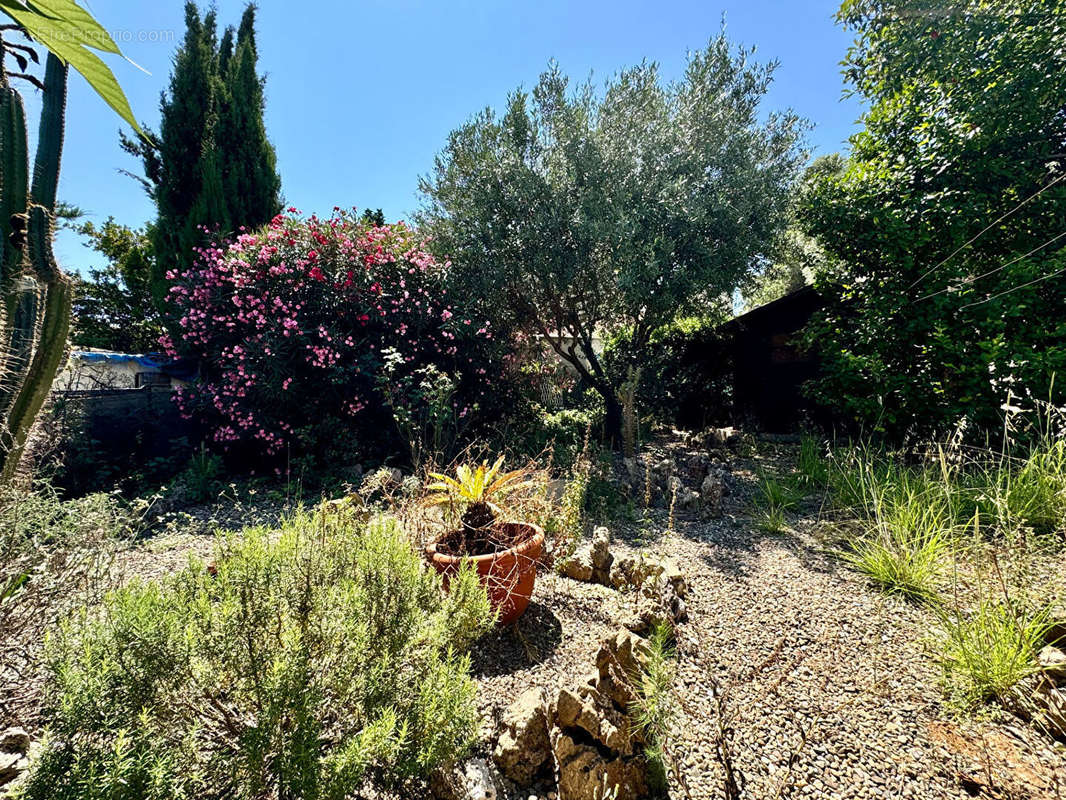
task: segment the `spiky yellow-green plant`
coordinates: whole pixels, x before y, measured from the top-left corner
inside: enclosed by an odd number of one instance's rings
[[[462,509],[460,518],[464,528],[471,531],[485,531],[491,528],[500,512],[500,507],[496,502],[528,482],[529,470],[524,469],[502,472],[504,457],[500,456],[490,467],[486,461],[476,466],[461,464],[456,467],[455,478],[442,473],[430,472],[428,476],[434,480],[427,488],[431,493],[429,500],[430,504],[446,505],[455,510]]]

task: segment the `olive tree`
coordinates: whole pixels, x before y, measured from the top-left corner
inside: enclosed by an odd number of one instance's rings
[[[510,94],[502,117],[486,108],[452,133],[431,174],[422,179],[423,206],[419,219],[440,255],[451,258],[454,287],[491,321],[547,341],[605,400],[608,434],[616,438],[621,416],[616,377],[607,372],[593,348],[594,338],[629,329],[636,352],[646,347],[653,330],[680,314],[691,313],[729,293],[763,266],[786,215],[790,188],[806,157],[801,146],[804,123],[791,112],[763,114],[761,106],[777,64],[754,64],[751,50],[735,49],[720,34],[703,50],[691,54],[681,80],[664,83],[654,62],[620,71],[599,93],[589,81],[572,88],[556,64],[550,64],[531,93],[519,89]]]

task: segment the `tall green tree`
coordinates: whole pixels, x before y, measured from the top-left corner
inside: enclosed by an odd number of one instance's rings
[[[621,418],[617,381],[602,365],[594,341],[628,328],[635,352],[643,352],[653,331],[679,314],[696,312],[743,282],[767,256],[785,217],[790,187],[805,158],[799,145],[803,123],[792,113],[762,115],[761,104],[776,66],[751,63],[751,52],[734,49],[722,34],[690,58],[682,80],[664,84],[655,64],[645,63],[617,74],[599,94],[587,83],[570,90],[567,79],[553,63],[530,94],[520,89],[511,94],[502,118],[487,109],[452,133],[431,174],[420,182],[425,201],[419,220],[440,254],[451,258],[456,291],[475,305],[476,313],[500,326],[515,326],[531,337],[542,337],[604,398],[609,433],[616,438]]]
[[[163,307],[168,284],[167,273],[187,267],[194,258],[194,249],[205,242],[204,229],[225,235],[241,229],[254,229],[266,223],[282,208],[274,148],[267,137],[264,120],[264,79],[257,74],[257,51],[255,39],[255,5],[247,6],[237,31],[227,28],[219,40],[215,10],[201,14],[194,2],[185,3],[186,33],[175,59],[168,90],[161,97],[161,123],[159,133],[139,141],[123,140],[126,149],[141,159],[144,170],[143,183],[156,204],[158,214],[153,229],[153,292],[158,306]]]
[[[744,310],[750,310],[773,301],[814,282],[815,276],[825,268],[825,252],[817,241],[802,230],[796,219],[799,209],[799,202],[793,202],[789,222],[778,238],[773,254],[761,273],[754,277],[745,288],[742,296]],[[839,153],[817,157],[804,172],[797,186],[797,196],[803,197],[803,188],[813,182],[822,180],[828,175],[839,174],[844,168],[845,161]]]
[[[1007,391],[1048,399],[1054,373],[1066,374],[1066,172],[1066,15],[1059,0],[961,0],[947,6],[925,0],[847,0],[837,16],[857,37],[844,62],[846,81],[869,105],[845,169],[810,184],[800,214],[807,231],[818,238],[830,257],[817,280],[830,305],[810,331],[824,358],[824,375],[814,388],[818,397],[863,425],[894,437],[941,432],[965,419],[985,429],[997,423]]]
[[[281,208],[279,176],[277,172],[275,151],[267,136],[264,120],[264,79],[257,74],[256,68],[258,55],[254,28],[256,7],[250,4],[245,10],[234,41],[232,28],[225,32],[219,53],[219,72],[224,81],[225,93],[219,120],[222,189],[227,200],[229,217],[234,225],[254,228],[271,219]],[[232,55],[227,54],[227,39],[234,42]]]
[[[90,270],[88,279],[76,279],[73,305],[74,325],[71,338],[74,346],[130,352],[148,352],[160,349],[159,338],[165,331],[163,318],[154,304],[151,291],[152,269],[152,239],[148,231],[129,229],[110,218],[99,228],[89,221],[77,227],[78,232],[87,237],[92,248],[107,260],[104,266]]]

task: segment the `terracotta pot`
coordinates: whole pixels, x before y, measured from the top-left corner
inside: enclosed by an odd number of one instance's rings
[[[432,564],[444,578],[446,587],[449,576],[456,574],[464,560],[472,561],[482,582],[486,586],[491,606],[499,612],[498,625],[508,625],[517,620],[526,610],[533,592],[537,566],[543,550],[544,538],[543,530],[535,525],[524,523],[502,523],[500,527],[507,529],[520,544],[509,549],[488,555],[455,557],[436,552],[436,542],[427,548],[427,555]]]

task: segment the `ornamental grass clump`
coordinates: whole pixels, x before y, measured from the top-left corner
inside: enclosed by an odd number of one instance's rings
[[[968,611],[956,607],[942,612],[938,631],[933,643],[936,657],[942,669],[945,684],[951,698],[964,707],[973,707],[992,700],[1010,704],[1014,698],[1013,691],[1022,680],[1038,670],[1037,655],[1051,626],[1050,608],[1031,608],[1006,597],[1001,599],[983,593],[974,608]]]
[[[475,738],[478,721],[466,647],[492,623],[487,597],[473,571],[461,569],[444,594],[439,577],[424,566],[394,522],[380,518],[365,523],[341,507],[314,513],[300,512],[284,522],[279,536],[260,528],[221,538],[213,565],[194,563],[164,582],[132,583],[110,594],[101,608],[86,610],[63,624],[48,644],[47,737],[26,787],[26,798],[299,798],[347,798],[369,784],[384,787],[421,776],[463,754]]]

